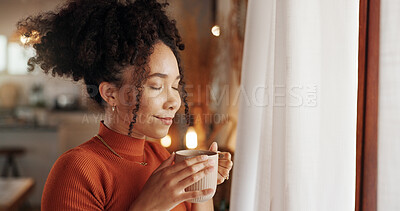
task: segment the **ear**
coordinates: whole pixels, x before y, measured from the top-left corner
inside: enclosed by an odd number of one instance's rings
[[[118,104],[118,89],[114,84],[107,82],[101,82],[99,86],[99,92],[104,101],[106,101],[108,105],[113,106]]]

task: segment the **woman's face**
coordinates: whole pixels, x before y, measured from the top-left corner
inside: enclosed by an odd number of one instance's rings
[[[140,107],[137,113],[136,122],[133,126],[131,136],[139,138],[146,136],[159,139],[167,135],[169,128],[173,121],[175,114],[181,106],[181,100],[178,88],[180,77],[177,61],[171,49],[163,43],[159,42],[154,47],[154,52],[150,55],[148,64],[150,71],[147,81],[145,82],[140,101]],[[121,105],[117,105],[118,117],[123,119],[124,128],[128,127],[133,117],[132,111],[135,107],[135,103],[128,103],[136,101],[131,97],[137,95],[130,92],[128,86],[123,86],[119,92],[124,94],[120,98]],[[131,72],[127,70],[124,74],[125,78],[131,78]],[[133,83],[129,83],[131,88]]]

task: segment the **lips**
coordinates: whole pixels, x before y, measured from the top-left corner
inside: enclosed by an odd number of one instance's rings
[[[160,120],[163,124],[167,125],[171,125],[173,121],[173,118],[171,117],[163,117],[153,116]]]

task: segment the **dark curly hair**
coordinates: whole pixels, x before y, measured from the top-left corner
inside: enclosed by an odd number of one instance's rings
[[[129,136],[137,117],[136,113],[139,109],[140,102],[143,86],[148,76],[148,60],[153,51],[153,47],[156,43],[161,41],[171,49],[177,60],[180,76],[180,94],[185,106],[185,115],[187,123],[189,118],[189,108],[186,100],[187,96],[181,63],[180,55],[178,50],[184,50],[184,45],[176,27],[176,21],[168,18],[164,9],[169,3],[159,3],[155,0],[117,1],[119,0],[73,0],[64,5],[59,11],[42,13],[38,15],[28,17],[18,22],[17,27],[19,32],[26,38],[36,51],[35,55],[28,60],[28,70],[32,72],[37,64],[46,73],[52,72],[52,76],[65,76],[70,77],[75,81],[83,79],[89,96],[104,109],[104,101],[98,92],[99,84],[104,81],[112,83],[119,87],[123,85],[122,70],[128,66],[134,66],[133,76],[136,93],[136,105],[132,111],[133,115],[129,128]]]

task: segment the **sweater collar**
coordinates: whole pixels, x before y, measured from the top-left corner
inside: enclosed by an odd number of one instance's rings
[[[105,125],[103,121],[101,121],[100,124],[99,133],[98,133],[101,138],[103,138],[106,143],[115,151],[123,157],[125,156],[123,155],[138,156],[143,155],[145,140],[146,139],[140,139],[121,134],[117,132],[112,130]]]

